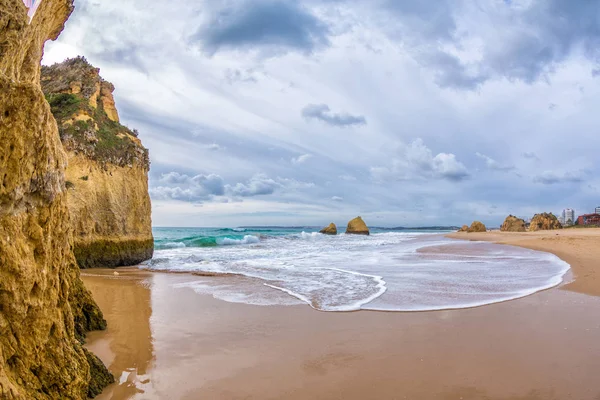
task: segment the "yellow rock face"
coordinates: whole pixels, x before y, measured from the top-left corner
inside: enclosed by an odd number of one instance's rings
[[[474,221],[468,229],[469,234],[470,233],[479,232],[486,232],[486,230],[487,230],[485,225],[479,221]]]
[[[320,231],[320,233],[324,234],[333,235],[337,235],[337,228],[335,224],[333,223],[331,223],[331,224]]]
[[[153,240],[151,228],[151,206],[148,190],[147,170],[139,166],[123,167],[110,164],[102,165],[84,156],[69,152],[69,162],[66,172],[66,176],[69,188],[67,197],[74,234],[75,245],[74,249],[79,265],[84,268],[93,267],[110,267],[126,265],[135,265],[152,257],[153,251]]]
[[[558,220],[557,217],[550,213],[540,213],[542,214],[537,214],[533,217],[531,221],[529,231],[547,230],[551,230],[562,229],[562,226]]]
[[[101,85],[100,98],[105,112],[110,120],[117,122],[119,122],[119,118],[114,99],[113,95],[114,87],[113,85],[105,81],[103,81]]]
[[[501,227],[501,231],[514,232],[524,232],[526,231],[525,222],[524,220],[511,215],[509,215],[505,220],[502,225]]]
[[[65,398],[82,399],[95,392],[88,389],[93,386],[99,388],[103,379],[113,379],[101,371],[90,372],[90,361],[79,341],[86,330],[102,328],[105,323],[99,310],[81,281],[72,251],[72,229],[69,221],[64,174],[67,160],[60,141],[57,126],[40,87],[40,63],[44,41],[57,37],[73,7],[71,0],[43,0],[30,25],[23,1],[0,0],[0,372],[0,399],[51,399]]]
[[[348,222],[347,228],[346,230],[346,234],[355,234],[368,235],[370,234],[369,230],[367,226],[360,216],[359,216]]]
[[[459,230],[458,232],[468,232],[469,228],[469,226],[467,225],[463,225]]]

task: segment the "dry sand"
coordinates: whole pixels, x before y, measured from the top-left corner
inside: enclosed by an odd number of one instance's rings
[[[470,309],[411,313],[358,312],[346,313],[320,313],[306,306],[256,306],[228,303],[172,285],[191,280],[215,278],[177,274],[149,273],[132,269],[119,269],[118,277],[110,270],[85,271],[83,278],[104,312],[109,324],[108,331],[89,334],[88,346],[104,360],[118,380],[97,399],[381,399],[600,400],[600,305],[598,272],[600,256],[600,231],[587,229],[523,234],[486,233],[482,234],[459,234],[459,238],[495,241],[553,252],[573,266],[574,282],[517,300]]]

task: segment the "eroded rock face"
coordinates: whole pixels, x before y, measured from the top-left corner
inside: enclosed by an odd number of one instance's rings
[[[324,228],[320,231],[321,234],[336,235],[337,235],[337,228],[335,224],[333,223],[332,223],[328,226]]]
[[[74,251],[78,264],[83,268],[135,265],[153,256],[153,240],[151,228],[151,208],[148,190],[148,175],[149,166],[148,151],[142,145],[135,132],[120,124],[112,95],[114,86],[100,77],[99,70],[91,65],[82,56],[48,67],[42,67],[42,87],[58,124],[60,136],[69,159],[66,174],[67,197],[74,233]]]
[[[512,232],[524,232],[526,231],[525,222],[524,220],[519,218],[512,215],[509,215],[505,220],[501,226],[501,231]]]
[[[22,1],[0,0],[0,371],[0,399],[86,398],[92,385],[98,386],[97,378],[113,379],[102,365],[95,376],[90,375],[90,365],[79,340],[86,330],[105,326],[102,314],[81,281],[72,250],[72,233],[67,205],[65,179],[66,156],[60,142],[57,126],[40,87],[40,63],[44,41],[57,38],[73,8],[72,0],[43,0],[30,25],[28,23],[27,10]]]
[[[457,231],[460,232],[468,232],[469,228],[469,226],[468,225],[464,225]]]
[[[562,229],[562,226],[558,220],[556,216],[551,213],[540,213],[542,214],[537,214],[532,218],[529,229],[530,231],[547,230],[551,230]]]
[[[346,230],[346,234],[355,234],[368,235],[370,234],[369,230],[367,226],[360,216],[359,216],[348,222],[347,228]]]
[[[474,221],[468,229],[469,234],[470,233],[481,232],[485,232],[487,231],[486,227],[482,222],[478,221]]]

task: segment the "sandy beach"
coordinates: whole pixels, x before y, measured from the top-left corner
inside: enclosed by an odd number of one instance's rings
[[[307,306],[257,306],[225,302],[176,285],[193,280],[220,278],[181,274],[151,273],[131,268],[114,270],[87,270],[82,273],[84,281],[103,311],[109,325],[107,331],[90,333],[87,346],[102,358],[118,381],[97,399],[483,399],[497,400],[554,399],[600,400],[600,308],[598,266],[600,230],[590,229],[515,234],[498,233],[452,234],[454,238],[504,243],[553,253],[572,265],[571,282],[521,299],[469,309],[425,312],[380,312],[364,311],[344,313],[318,312]]]

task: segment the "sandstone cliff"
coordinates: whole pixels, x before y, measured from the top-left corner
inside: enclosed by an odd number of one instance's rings
[[[149,166],[148,151],[142,145],[135,132],[120,124],[112,93],[114,86],[101,78],[98,69],[89,64],[82,56],[48,67],[42,67],[42,87],[58,125],[60,136],[68,157],[68,164],[66,172],[67,200],[74,232],[74,253],[80,267],[113,267],[137,264],[152,257],[153,243],[151,228],[151,211],[147,177]]]
[[[367,226],[360,216],[355,218],[348,222],[347,228],[346,230],[346,234],[353,234],[368,235],[370,234],[369,230]]]
[[[457,231],[460,232],[468,232],[469,227],[468,225],[464,225]]]
[[[556,216],[551,213],[543,213],[539,214],[535,214],[530,223],[530,231],[563,229],[561,224]]]
[[[478,221],[474,221],[468,229],[467,233],[482,232],[486,232],[486,227],[482,222]]]
[[[326,227],[321,230],[320,231],[321,234],[333,235],[337,235],[337,228],[335,224],[333,222]]]
[[[501,226],[501,231],[514,232],[524,232],[526,231],[525,222],[524,220],[519,218],[512,215],[509,215],[505,220]]]
[[[44,41],[57,38],[73,7],[72,0],[43,0],[32,21],[28,24],[27,10],[22,1],[0,0],[0,375],[0,399],[47,399],[61,398],[80,399],[95,395],[112,378],[97,357],[84,350],[80,342],[87,330],[104,328],[105,324],[100,311],[81,281],[72,250],[72,233],[67,206],[65,178],[66,156],[62,148],[56,123],[40,87],[40,64]]]

